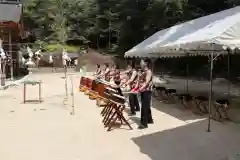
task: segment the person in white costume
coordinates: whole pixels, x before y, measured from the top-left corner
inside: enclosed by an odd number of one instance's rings
[[[49,57],[49,64],[50,64],[52,68],[52,73],[54,70],[54,63],[53,56],[51,54]],[[56,68],[55,69],[56,71]]]
[[[42,50],[37,50],[39,51],[35,52],[36,60],[35,58],[36,63],[36,67],[39,68],[39,61],[40,61],[42,56],[41,51]]]

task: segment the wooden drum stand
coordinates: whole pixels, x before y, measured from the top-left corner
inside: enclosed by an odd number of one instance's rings
[[[119,95],[117,91],[115,89],[107,87],[105,91],[105,99],[107,100],[107,104],[103,109],[101,113],[102,117],[103,115],[103,119],[102,121],[104,125],[104,126],[108,128],[107,131],[111,131],[111,130],[114,125],[118,120],[120,123],[120,125],[127,125],[131,130],[133,129],[129,123],[126,119],[123,114],[124,108],[125,110],[125,98]]]

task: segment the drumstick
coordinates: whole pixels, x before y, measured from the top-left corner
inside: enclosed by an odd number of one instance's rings
[[[133,92],[129,91],[131,92],[123,92],[123,94],[138,94],[140,92]]]

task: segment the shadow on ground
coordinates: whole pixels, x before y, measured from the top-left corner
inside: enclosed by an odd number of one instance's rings
[[[152,107],[159,111],[172,116],[180,120],[184,121],[191,120],[195,120],[205,118],[207,115],[200,116],[195,114],[190,110],[185,109],[181,104],[167,104],[159,101],[155,99],[153,99],[153,103]]]
[[[142,153],[147,155],[153,160],[225,160],[229,156],[236,155],[240,150],[240,125],[232,124],[233,123],[222,124],[212,121],[212,132],[206,132],[207,126],[207,120],[203,120],[191,124],[180,127],[151,134],[135,138],[132,139],[134,143],[138,145]]]

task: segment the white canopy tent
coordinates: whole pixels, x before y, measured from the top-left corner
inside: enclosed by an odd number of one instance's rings
[[[230,54],[226,49],[228,48],[232,50],[240,49],[240,6],[236,7],[203,17],[171,27],[167,29],[158,32],[144,41],[127,52],[125,54],[126,57],[146,57],[150,58],[155,57],[166,57],[183,56],[191,54],[199,54],[206,55],[210,54],[210,63],[211,61],[210,70],[209,109],[209,116],[208,131],[210,131],[211,108],[212,94],[212,79],[213,61],[217,58],[213,54]],[[229,58],[228,60],[228,67],[229,65]]]
[[[193,54],[205,54],[210,53],[207,51],[220,51],[223,53],[228,53],[224,51],[227,48],[235,49],[236,48],[240,49],[240,6],[238,6],[233,8],[193,20],[162,30],[156,33],[141,43],[125,53],[125,57],[149,57],[168,56],[180,56],[185,54],[185,51],[189,52],[198,50]]]

